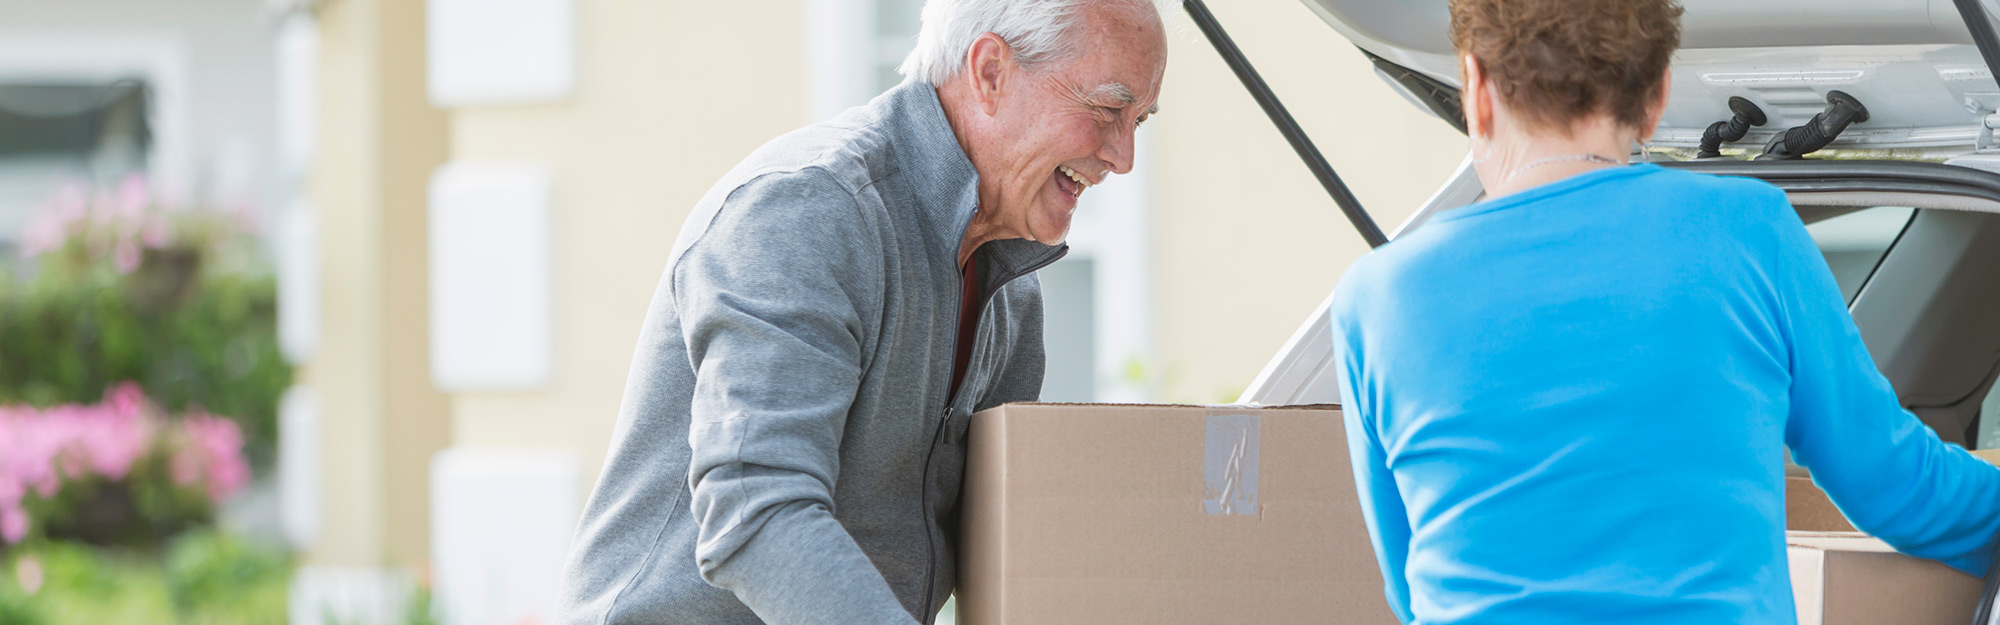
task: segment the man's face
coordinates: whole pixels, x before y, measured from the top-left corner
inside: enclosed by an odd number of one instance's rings
[[[1165,40],[1157,18],[1148,10],[1119,7],[1088,10],[1077,29],[1083,43],[1081,53],[1067,62],[1022,70],[1001,99],[993,121],[1006,131],[991,146],[991,157],[979,171],[982,201],[1015,234],[1053,245],[1065,239],[1080,195],[1113,173],[1128,173],[1133,166],[1134,131],[1154,111],[1165,64]]]

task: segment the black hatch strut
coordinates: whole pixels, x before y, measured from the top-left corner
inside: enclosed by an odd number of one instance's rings
[[[1380,247],[1389,240],[1361,206],[1356,198],[1222,28],[1201,0],[1183,0],[1183,6],[1196,24],[1332,198],[1371,247]]]
[[[2000,65],[2000,34],[1996,34],[1996,26],[1991,16],[1987,14],[1980,4],[1980,0],[1953,0],[1991,75]],[[1994,75],[1996,85],[2000,85],[2000,75]]]

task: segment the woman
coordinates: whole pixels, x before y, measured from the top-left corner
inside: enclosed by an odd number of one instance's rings
[[[1664,110],[1681,9],[1671,0],[1451,0],[1452,39],[1464,63],[1463,109],[1485,201],[1449,212],[1354,264],[1337,289],[1333,316],[1351,456],[1392,606],[1405,623],[1795,623],[1784,539],[1783,451],[1788,447],[1856,526],[1913,555],[1937,559],[1970,574],[1984,575],[2000,520],[2000,470],[1948,445],[1903,409],[1869,357],[1831,275],[1781,191],[1753,180],[1713,177],[1625,163],[1633,147],[1647,140]]]

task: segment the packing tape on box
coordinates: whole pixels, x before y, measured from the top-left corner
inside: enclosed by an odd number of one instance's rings
[[[1203,502],[1205,513],[1212,515],[1258,515],[1258,454],[1261,425],[1260,416],[1245,414],[1214,414],[1207,416],[1204,461],[1205,497]]]

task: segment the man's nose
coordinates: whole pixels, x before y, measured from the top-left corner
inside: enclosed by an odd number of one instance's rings
[[[1135,126],[1122,124],[1120,128],[1114,129],[1098,151],[1097,156],[1111,173],[1126,174],[1132,170],[1134,157]]]

